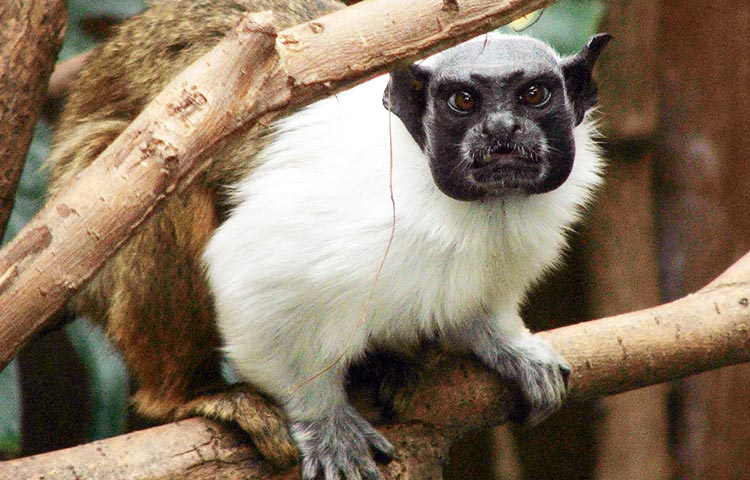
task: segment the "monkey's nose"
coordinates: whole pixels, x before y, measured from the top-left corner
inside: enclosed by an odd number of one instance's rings
[[[484,119],[481,125],[481,131],[484,136],[492,138],[496,141],[512,141],[516,135],[520,133],[521,129],[521,125],[518,121],[517,117],[510,112],[504,111],[490,114]]]

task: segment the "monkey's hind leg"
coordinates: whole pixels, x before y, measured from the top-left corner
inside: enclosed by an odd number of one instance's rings
[[[221,376],[220,338],[215,324],[211,296],[205,282],[200,256],[208,237],[217,224],[212,191],[199,183],[167,204],[162,215],[154,217],[104,269],[77,301],[80,310],[96,311],[89,303],[109,306],[105,318],[109,336],[122,353],[138,388],[132,399],[137,411],[148,418],[167,421],[198,415],[237,424],[246,431],[263,456],[278,466],[288,466],[298,458],[282,414],[271,402],[247,386],[228,386]]]

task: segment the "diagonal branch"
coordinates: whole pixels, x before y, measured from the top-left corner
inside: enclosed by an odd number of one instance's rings
[[[163,202],[166,197],[184,189],[207,167],[208,153],[233,134],[362,81],[396,64],[459,42],[547,4],[553,0],[464,0],[451,3],[449,9],[441,1],[417,0],[407,3],[396,0],[367,0],[327,16],[277,33],[268,23],[268,17],[249,16],[209,53],[176,77],[97,160],[65,191],[48,201],[47,205],[0,255],[0,366],[4,366],[20,348],[102,265]]]
[[[700,292],[665,305],[540,333],[572,363],[573,369],[570,379],[569,401],[577,401],[622,392],[750,360],[750,253]],[[86,478],[230,478],[285,479],[298,478],[296,471],[272,474],[254,451],[234,432],[203,419],[193,419],[49,454],[0,463],[0,478],[42,478],[57,472],[75,472]],[[513,404],[511,392],[473,358],[437,357],[429,368],[409,404],[395,424],[385,425],[382,429],[397,446],[398,459],[383,469],[388,478],[440,478],[429,473],[437,470],[451,441],[468,430],[497,425],[506,421]],[[362,410],[377,418],[371,392],[352,392]]]

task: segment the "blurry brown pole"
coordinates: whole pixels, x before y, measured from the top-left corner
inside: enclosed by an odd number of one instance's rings
[[[607,316],[648,307],[659,303],[659,283],[653,189],[654,146],[658,123],[659,92],[657,80],[660,4],[651,0],[613,0],[608,3],[607,16],[601,28],[615,37],[607,56],[602,59],[598,73],[600,92],[602,128],[606,140],[608,164],[605,185],[595,204],[585,236],[584,254],[589,273],[589,306],[592,317]],[[606,398],[602,402],[603,417],[598,425],[596,478],[611,480],[658,480],[672,477],[673,465],[668,444],[668,421],[667,410],[669,385],[663,384]]]
[[[656,166],[659,188],[660,259],[665,301],[677,298],[703,284],[738,258],[750,245],[750,137],[748,133],[750,98],[744,91],[750,82],[750,57],[747,52],[750,35],[750,11],[744,0],[717,2],[685,0],[676,8],[663,8],[661,20],[660,60],[662,104],[660,112],[664,135],[662,142],[663,152]],[[750,405],[746,392],[750,391],[750,367],[745,365],[718,370],[680,382],[680,411],[676,438],[682,478],[697,479],[706,478],[745,479],[750,469]]]

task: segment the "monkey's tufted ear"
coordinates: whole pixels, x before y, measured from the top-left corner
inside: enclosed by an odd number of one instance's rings
[[[401,120],[420,148],[424,147],[424,134],[423,118],[426,106],[426,94],[429,77],[429,72],[426,67],[415,64],[404,69],[391,72],[389,82],[383,96],[383,103],[385,108],[397,115]]]
[[[613,37],[605,33],[591,37],[585,47],[577,54],[562,61],[562,68],[567,92],[575,111],[576,125],[580,124],[588,109],[592,108],[598,101],[598,91],[596,83],[592,80],[592,72],[595,64],[601,52]]]

